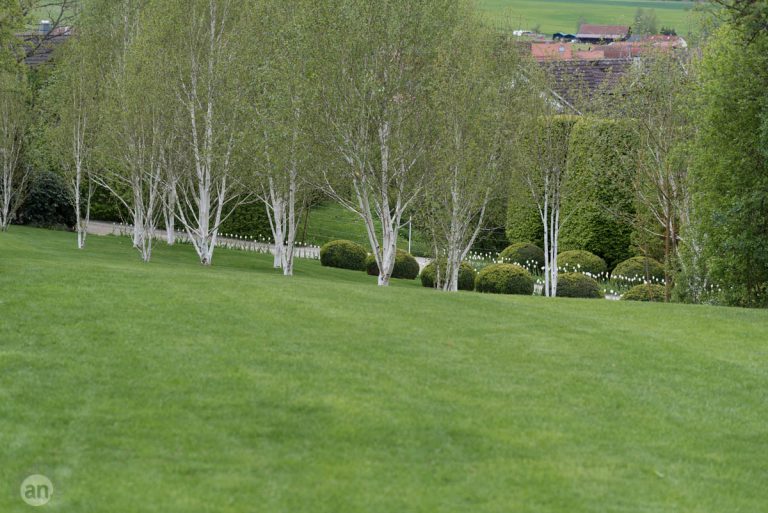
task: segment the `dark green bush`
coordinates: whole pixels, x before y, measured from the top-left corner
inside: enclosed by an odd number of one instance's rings
[[[665,298],[665,290],[664,286],[653,284],[643,284],[632,287],[631,289],[621,296],[621,300],[631,301],[664,302]]]
[[[395,263],[392,274],[392,278],[407,279],[415,279],[419,274],[419,265],[415,258],[407,252],[403,250],[397,250],[396,254]],[[367,274],[374,276],[379,276],[379,269],[375,259],[374,255],[370,254],[366,257],[365,265]]]
[[[636,256],[626,260],[617,265],[611,273],[611,277],[615,279],[624,279],[632,281],[640,280],[644,281],[648,277],[653,281],[659,282],[664,280],[665,275],[663,265],[659,262],[653,259],[640,256]],[[646,274],[646,264],[648,268],[648,276]]]
[[[459,276],[458,289],[470,291],[474,290],[476,273],[475,269],[468,263],[462,261],[459,271]],[[421,272],[420,277],[421,282],[424,287],[435,288],[435,279],[436,265],[434,261],[426,266]],[[445,265],[445,261],[439,263],[442,278],[444,282]]]
[[[534,281],[529,272],[519,265],[513,264],[493,264],[486,267],[478,273],[475,282],[475,287],[478,292],[504,294],[532,295],[534,288]]]
[[[558,275],[557,288],[557,297],[586,298],[604,298],[597,280],[580,273],[563,273]]]
[[[593,276],[596,276],[607,271],[607,267],[606,263],[602,258],[587,251],[581,250],[564,251],[558,255],[558,268],[562,269],[566,272],[570,272],[587,273]]]
[[[320,262],[324,266],[355,270],[365,270],[365,265],[367,254],[366,250],[361,246],[351,241],[345,240],[337,240],[329,242],[320,248]]]
[[[236,208],[229,217],[225,220],[220,229],[220,233],[237,235],[252,238],[266,238],[271,240],[272,236],[269,220],[264,203],[260,201],[257,202],[241,205]]]
[[[515,263],[530,270],[533,266],[538,272],[544,265],[544,251],[539,247],[530,243],[521,242],[509,246],[500,253],[500,257],[504,263]]]
[[[76,222],[74,209],[70,201],[67,186],[61,176],[49,171],[43,171],[35,174],[31,182],[28,194],[18,213],[18,220],[19,224],[50,228],[73,228]]]

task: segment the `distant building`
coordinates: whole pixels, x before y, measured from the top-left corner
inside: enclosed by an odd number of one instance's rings
[[[606,45],[596,46],[595,50],[603,51],[606,58],[634,58],[639,57],[650,52],[669,52],[675,50],[683,50],[688,48],[687,42],[682,37],[676,36],[672,36],[654,35],[645,37],[634,41],[616,42]]]
[[[564,43],[535,43],[531,45],[531,54],[534,59],[538,61],[557,60],[571,60],[573,57],[572,45]]]
[[[51,21],[47,20],[42,20],[38,29],[16,34],[22,41],[26,55],[25,62],[28,66],[34,67],[49,63],[53,57],[55,49],[68,40],[72,34],[72,28],[63,26],[54,27]]]
[[[626,26],[604,25],[582,24],[576,36],[579,41],[591,43],[625,41],[630,37],[631,31],[630,27]]]

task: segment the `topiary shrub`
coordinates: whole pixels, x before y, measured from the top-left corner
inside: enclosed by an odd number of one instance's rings
[[[476,270],[469,264],[463,261],[460,266],[459,273],[458,289],[470,291],[474,290],[475,286]],[[434,261],[426,266],[421,272],[420,277],[421,282],[424,287],[435,288],[436,270],[436,265]],[[445,261],[441,261],[439,265],[443,282],[445,277]]]
[[[593,276],[596,276],[607,271],[607,267],[606,263],[602,258],[587,251],[581,250],[564,251],[558,255],[558,268],[562,269],[566,272],[583,273],[588,273]]]
[[[405,279],[414,280],[419,274],[419,265],[415,258],[407,252],[403,250],[397,250],[396,254],[395,263],[392,274],[392,278]],[[365,261],[365,266],[367,274],[374,276],[379,276],[379,269],[373,254],[368,254]]]
[[[530,243],[517,243],[507,247],[501,252],[499,256],[504,263],[515,263],[530,270],[532,267],[539,271],[544,265],[544,251],[539,247]]]
[[[529,272],[519,265],[513,264],[494,264],[486,267],[478,273],[475,282],[475,287],[478,292],[487,293],[528,295],[532,295],[534,290],[534,281]]]
[[[611,277],[615,279],[625,279],[630,281],[645,280],[647,276],[653,281],[663,281],[665,276],[663,264],[654,259],[641,256],[637,256],[628,259],[618,264],[611,273]],[[648,275],[646,275],[646,264],[648,269]]]
[[[345,240],[337,240],[329,242],[320,248],[320,261],[323,266],[354,270],[364,270],[367,254],[366,250],[361,246],[351,241]]]
[[[665,289],[663,286],[654,284],[642,284],[632,287],[631,289],[621,296],[620,300],[633,301],[658,302],[665,302]]]
[[[589,276],[579,273],[563,273],[558,275],[557,288],[557,297],[586,298],[603,298],[603,294],[597,281]]]

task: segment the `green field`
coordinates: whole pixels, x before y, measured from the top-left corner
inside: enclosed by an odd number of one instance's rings
[[[365,273],[321,268],[316,261],[298,261],[296,277],[286,278],[273,270],[268,255],[217,250],[213,268],[201,268],[189,246],[158,247],[152,263],[142,265],[127,239],[91,237],[85,252],[76,251],[72,234],[14,227],[0,238],[0,509],[5,513],[29,511],[19,496],[19,484],[28,474],[43,473],[55,484],[50,511],[75,512],[536,512],[760,512],[768,503],[765,448],[768,443],[768,312],[710,307],[440,293],[402,280],[383,290]]]
[[[580,18],[592,23],[619,25],[632,25],[637,8],[654,9],[660,26],[670,26],[675,28],[679,34],[685,35],[692,29],[688,14],[695,3],[687,1],[665,0],[477,0],[478,7],[496,21],[512,27],[529,30],[539,25],[542,33],[549,34],[557,32],[575,33]]]

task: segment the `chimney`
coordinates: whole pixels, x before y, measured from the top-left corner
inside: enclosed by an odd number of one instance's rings
[[[51,32],[51,26],[52,24],[50,20],[41,20],[39,30],[41,34],[46,35]]]

